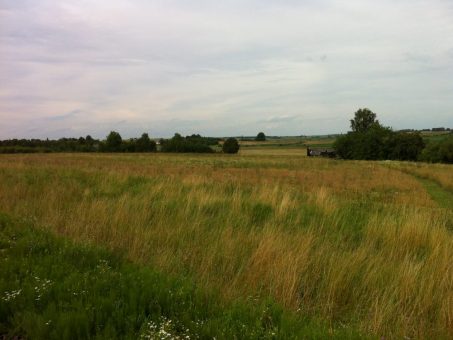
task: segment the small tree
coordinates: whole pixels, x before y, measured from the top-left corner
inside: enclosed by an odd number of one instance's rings
[[[266,141],[266,137],[264,133],[263,132],[259,132],[256,137],[255,140],[258,141]]]
[[[237,153],[239,149],[239,145],[238,141],[234,138],[227,138],[222,147],[222,151],[225,153],[233,154]]]
[[[147,133],[143,133],[141,137],[136,140],[136,144],[135,149],[138,152],[149,152],[156,151],[156,143],[150,139],[148,134]]]
[[[121,151],[122,139],[122,138],[118,132],[112,131],[111,131],[107,137],[106,142],[106,147],[107,151],[116,152],[117,152]]]
[[[366,132],[370,130],[373,126],[380,125],[378,120],[376,120],[376,114],[374,113],[370,110],[366,108],[362,109],[357,110],[355,113],[354,119],[350,120],[352,132]]]

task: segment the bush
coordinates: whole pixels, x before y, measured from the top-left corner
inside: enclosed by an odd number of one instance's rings
[[[420,160],[432,163],[448,163],[453,164],[453,136],[452,136],[440,141],[430,141],[426,147],[422,152],[420,156]]]
[[[422,151],[425,146],[423,139],[418,133],[393,133],[387,142],[387,159],[397,160],[416,161],[419,157]]]
[[[204,137],[198,134],[193,134],[189,136],[186,136],[185,138],[186,140],[195,144],[203,144],[212,146],[217,145],[218,145],[219,140],[218,138],[210,137]]]
[[[258,141],[266,141],[266,137],[264,133],[263,132],[259,132],[256,137],[255,140]]]
[[[225,153],[234,154],[238,152],[239,150],[239,145],[238,141],[234,138],[228,138],[224,143],[222,147],[222,151]]]
[[[387,142],[393,132],[388,128],[383,127],[379,125],[375,125],[367,131],[363,132],[351,132],[346,135],[338,137],[334,144],[334,147],[341,158],[348,159],[377,160],[387,158]]]

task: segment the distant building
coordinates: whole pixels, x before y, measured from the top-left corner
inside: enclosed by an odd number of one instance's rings
[[[313,148],[307,147],[307,156],[312,157],[324,157],[335,158],[336,156],[336,150],[332,148]]]

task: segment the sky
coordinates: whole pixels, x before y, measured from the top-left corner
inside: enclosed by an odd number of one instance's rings
[[[232,0],[218,1],[194,0],[0,0],[0,138],[53,138],[86,136],[104,138],[112,129],[128,139],[147,131],[152,137],[166,137],[178,132],[184,135],[195,133],[212,136],[256,135],[260,130],[269,135],[309,135],[343,133],[349,130],[349,120],[359,108],[371,108],[383,125],[397,129],[410,128],[453,127],[453,0],[347,0]]]

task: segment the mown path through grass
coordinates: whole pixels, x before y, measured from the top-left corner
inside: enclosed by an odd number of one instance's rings
[[[434,181],[416,176],[414,175],[423,185],[432,198],[440,207],[448,209],[453,211],[453,193],[445,189]]]
[[[436,203],[439,208],[448,210],[452,213],[449,216],[449,221],[447,224],[447,228],[453,232],[453,192],[447,188],[443,186],[435,180],[423,176],[414,171],[411,171],[408,167],[403,168],[399,168],[391,167],[392,169],[396,169],[403,173],[413,177],[415,179],[421,184],[432,199]]]
[[[412,177],[422,184],[426,191],[430,196],[437,204],[441,208],[450,209],[448,210],[453,211],[453,192],[439,183],[439,182],[433,179],[420,174],[406,164],[406,166],[400,167],[400,164],[397,163],[395,167],[395,164],[390,165],[386,164],[383,166],[399,171]]]

